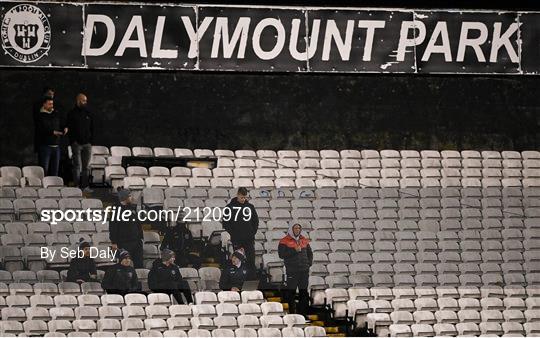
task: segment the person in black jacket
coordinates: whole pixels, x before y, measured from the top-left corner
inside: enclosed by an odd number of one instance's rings
[[[190,230],[186,227],[185,223],[177,222],[176,226],[172,227],[166,227],[164,237],[160,247],[161,251],[167,249],[174,251],[175,255],[175,261],[179,267],[186,267],[190,264],[194,269],[199,269],[202,261],[200,257],[192,253],[193,241],[193,236]]]
[[[130,293],[139,292],[141,288],[137,277],[136,270],[132,267],[132,263],[130,255],[126,250],[119,253],[119,263],[109,267],[105,273],[102,283],[102,288],[109,294],[115,294],[124,295]]]
[[[287,282],[287,292],[286,299],[289,305],[290,313],[297,313],[307,315],[309,294],[308,292],[309,276],[309,270],[312,264],[313,258],[313,254],[307,238],[301,235],[302,228],[300,224],[293,224],[289,229],[287,235],[280,240],[278,248],[279,257],[283,259],[286,268]],[[296,308],[295,297],[297,287],[299,290],[299,303]]]
[[[221,274],[219,285],[220,288],[225,291],[241,291],[241,289],[248,276],[248,272],[244,264],[245,258],[240,251],[235,251],[231,256],[230,263],[226,267],[222,269]]]
[[[76,106],[68,113],[67,124],[69,131],[69,138],[72,151],[73,171],[73,175],[74,183],[82,189],[88,188],[89,182],[89,177],[91,156],[94,128],[92,115],[87,108],[87,98],[85,94],[79,93],[76,98]]]
[[[97,272],[96,265],[94,259],[89,257],[90,255],[90,243],[83,241],[79,244],[79,250],[84,251],[84,257],[80,258],[76,257],[71,260],[67,275],[66,281],[71,282],[75,282],[79,283],[88,282],[96,280]]]
[[[143,268],[143,234],[142,225],[136,216],[136,206],[133,198],[129,190],[122,189],[118,191],[119,202],[116,206],[116,213],[127,212],[124,210],[128,210],[132,213],[128,221],[122,221],[117,218],[111,219],[109,222],[109,236],[111,243],[112,250],[124,249],[128,251],[133,259],[134,268]]]
[[[39,144],[40,146],[39,139],[38,126],[37,126],[41,108],[42,108],[44,98],[51,98],[54,100],[55,93],[55,89],[50,86],[45,86],[39,99],[35,100],[32,105],[32,117],[34,128],[34,152],[37,153],[39,152]],[[58,110],[58,103],[56,102],[56,107]]]
[[[240,187],[237,192],[237,196],[231,200],[229,204],[225,208],[223,220],[223,227],[230,235],[234,251],[243,248],[246,256],[247,266],[251,279],[254,275],[256,270],[255,265],[255,252],[254,245],[255,235],[258,229],[259,221],[257,213],[254,206],[248,200],[248,192],[246,188]]]
[[[148,276],[148,286],[153,292],[162,293],[173,295],[179,305],[184,303],[181,294],[184,294],[187,304],[193,303],[193,301],[189,285],[183,278],[181,274],[178,266],[174,264],[175,260],[175,253],[171,250],[166,249],[161,252],[161,258],[154,261]]]
[[[39,164],[43,167],[45,176],[58,176],[59,172],[60,156],[60,148],[59,144],[61,136],[67,132],[67,128],[62,131],[60,119],[54,111],[54,99],[46,96],[42,101],[42,105],[39,112],[36,117],[36,131],[38,150],[38,158]]]

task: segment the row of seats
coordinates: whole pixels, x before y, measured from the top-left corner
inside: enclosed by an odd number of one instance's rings
[[[310,287],[312,298],[317,298],[314,305],[337,301],[360,300],[367,302],[373,300],[380,301],[373,303],[375,309],[386,309],[381,312],[387,312],[395,310],[402,310],[407,308],[413,311],[418,310],[427,310],[431,311],[446,310],[451,307],[456,310],[470,308],[473,303],[474,309],[481,310],[506,310],[517,309],[522,311],[538,308],[540,293],[540,287],[525,287],[508,286],[504,287],[494,286],[480,288],[472,286],[451,287],[447,286],[402,287],[373,287],[333,288],[323,287],[319,284],[313,282]]]
[[[44,222],[8,222],[0,225],[0,235],[7,234],[17,234],[21,235],[30,234],[39,234],[43,235],[54,234],[62,234],[66,235],[79,234],[88,234],[105,233],[109,232],[109,227],[108,222],[74,221],[73,223],[62,221],[55,224],[51,224]],[[145,241],[150,241],[150,236],[155,237],[152,233],[145,233]]]
[[[2,294],[6,297],[13,296],[17,297],[5,298],[7,303],[3,302],[3,306],[23,308],[34,300],[36,307],[39,302],[48,304],[47,308],[56,307],[69,307],[73,308],[79,306],[128,306],[132,305],[144,307],[155,305],[163,305],[168,306],[173,304],[170,295],[159,293],[152,293],[146,294],[134,293],[123,296],[115,294],[104,294],[103,290],[99,290],[95,285],[100,283],[90,282],[82,283],[80,287],[78,283],[66,282],[61,282],[56,289],[49,290],[41,288],[32,294],[25,292],[17,294]],[[194,289],[196,305],[205,305],[206,307],[195,308],[191,305],[178,305],[173,316],[180,315],[186,317],[190,317],[194,308],[198,314],[205,309],[214,312],[214,316],[225,314],[219,312],[220,306],[215,310],[209,310],[208,305],[212,306],[220,304],[232,304],[240,308],[239,314],[252,314],[258,316],[272,314],[283,314],[282,303],[266,302],[261,291],[220,291],[216,293],[207,291],[198,292]],[[30,298],[34,295],[47,297],[38,297]]]
[[[521,200],[504,200],[505,206],[500,201],[493,199],[484,201],[484,206],[479,199],[466,198],[461,200],[453,199],[442,200],[443,206],[436,200],[416,200],[408,199],[398,204],[397,200],[389,199],[374,202],[343,200],[336,201],[322,200],[316,202],[304,201],[296,201],[290,204],[286,201],[276,201],[272,203],[256,202],[259,216],[262,220],[297,219],[305,219],[309,220],[318,219],[419,219],[478,218],[535,218],[540,216],[538,199],[525,200],[526,204],[533,207],[523,207]],[[75,213],[70,217],[74,220],[87,220],[87,210],[103,210],[103,203],[98,199],[77,199],[69,198],[60,200],[44,199],[35,200],[27,199],[17,199],[12,202],[8,200],[0,200],[0,221],[27,220],[36,220],[41,213],[45,210],[77,211],[82,209],[81,217]],[[199,208],[224,208],[229,201],[222,199],[210,199],[205,201],[201,199],[195,199],[163,198],[162,194],[147,191],[143,196],[143,202],[148,206],[160,206],[167,210],[175,210],[187,207],[192,209]],[[491,207],[485,207],[488,202]],[[420,204],[425,207],[420,209]]]
[[[102,146],[92,146],[92,155],[107,157],[112,156],[116,157],[129,156],[149,156],[204,157],[232,158],[261,159],[341,159],[381,159],[389,158],[393,159],[400,158],[424,159],[433,158],[495,159],[540,159],[540,152],[536,151],[525,151],[521,152],[513,151],[485,151],[465,150],[461,151],[445,150],[443,151],[429,150],[418,151],[414,150],[383,150],[379,151],[375,150],[343,150],[339,151],[333,150],[301,150],[297,151],[293,150],[278,150],[277,152],[272,150],[235,150],[237,151],[224,150],[197,149],[193,150],[182,148],[173,149],[169,148],[157,147],[153,149],[148,147],[133,147],[132,149],[122,146],[113,146],[109,148]]]
[[[68,268],[72,256],[68,254],[75,255],[79,242],[74,240],[70,243],[63,240],[61,235],[58,242],[54,242],[55,245],[27,246],[22,247],[18,244],[10,246],[4,246],[0,248],[0,259],[3,264],[5,270],[12,271],[21,270],[24,268],[35,271],[41,270],[47,267],[54,268]],[[99,251],[100,256],[95,258],[96,265],[99,267],[107,267],[114,263],[112,259],[113,254],[109,253],[110,247],[110,243],[107,236],[96,237],[94,239],[102,241],[100,245],[93,244]],[[151,266],[153,260],[160,257],[159,244],[143,244],[143,251],[145,266]],[[45,247],[48,250],[56,250],[56,254],[52,257],[48,256],[45,259],[42,251]],[[88,242],[91,238],[88,235],[84,240]],[[71,251],[67,253],[62,250],[67,250]]]
[[[19,285],[23,293],[36,292],[34,284],[38,286],[40,294],[44,292],[52,294],[61,293],[79,294],[83,293],[102,294],[104,293],[99,283],[89,282],[81,284],[66,282],[60,282],[65,280],[67,276],[67,270],[63,270],[59,273],[54,270],[36,270],[38,271],[20,270],[8,271],[4,270],[0,270],[0,283],[4,283],[5,286],[0,293],[5,294],[10,294],[9,285],[13,283],[21,284],[22,283],[28,285]],[[204,267],[197,269],[185,267],[180,269],[182,275],[190,284],[193,291],[204,290],[219,290],[218,284],[221,274],[221,269],[214,267]],[[140,268],[135,270],[140,281],[147,281],[149,273],[149,269]],[[245,293],[251,297],[255,294],[258,300],[263,300],[262,293],[252,292],[254,293]],[[102,278],[104,274],[103,270],[98,270],[97,276],[98,280]],[[50,284],[58,284],[57,286],[51,285],[42,285],[43,283]],[[43,291],[43,287],[46,287],[47,291]],[[21,260],[19,255],[18,260]]]
[[[523,166],[519,163],[501,161],[497,162],[485,162],[497,160],[486,160],[482,162],[471,162],[476,160],[466,160],[459,162],[440,161],[420,162],[413,160],[404,160],[400,162],[360,162],[353,160],[323,160],[320,164],[314,160],[301,160],[297,163],[293,161],[289,162],[285,160],[276,162],[267,162],[263,160],[235,160],[234,168],[223,161],[218,162],[218,167],[213,169],[201,168],[174,167],[170,169],[165,167],[155,166],[148,168],[140,166],[130,166],[125,169],[118,166],[105,166],[106,176],[119,175],[147,177],[238,178],[308,178],[312,179],[323,178],[420,178],[466,177],[473,178],[510,178],[514,177],[521,178],[531,178],[538,177],[539,160],[524,161]]]
[[[190,329],[168,329],[169,325],[174,327],[177,321],[170,319],[166,321],[157,319],[148,319],[143,321],[139,319],[118,320],[110,319],[102,319],[97,321],[83,320],[76,320],[72,323],[66,320],[54,320],[47,323],[42,320],[29,320],[22,323],[14,321],[8,321],[0,323],[0,333],[6,337],[14,337],[18,334],[22,337],[40,335],[47,337],[67,337],[82,337],[283,337],[325,337],[326,333],[323,327],[310,326],[305,328],[291,327],[285,327],[281,329],[273,327],[255,329],[251,327],[246,327],[234,329],[220,328],[216,325],[208,325],[212,321],[208,319],[194,325],[198,327],[206,327],[211,329],[196,328]]]
[[[381,198],[431,198],[468,197],[476,198],[489,197],[516,197],[521,198],[540,197],[540,189],[536,187],[525,188],[513,187],[500,188],[496,187],[488,188],[471,187],[467,188],[455,187],[439,188],[441,187],[432,187],[428,188],[409,188],[405,189],[395,188],[354,188],[334,189],[330,188],[300,189],[293,188],[289,189],[251,189],[249,193],[250,199],[284,199],[288,200],[299,199],[348,199],[375,200]],[[200,198],[204,199],[221,198],[228,199],[236,196],[237,189],[231,188],[192,188],[171,187],[162,189],[166,198],[170,197],[181,198]]]
[[[16,178],[18,181],[22,178],[35,178],[52,183],[56,182],[60,182],[61,178],[54,176],[50,176],[46,177],[44,174],[44,169],[40,166],[25,166],[21,168],[14,166],[2,166],[0,169],[0,176],[5,178],[10,177]],[[53,184],[53,186],[62,186],[64,185]]]
[[[414,336],[453,335],[462,334],[469,335],[492,334],[499,335],[506,334],[519,335],[530,334],[539,328],[529,323],[540,324],[538,289],[514,287],[501,287],[478,288],[469,286],[456,288],[441,286],[435,288],[425,287],[413,289],[409,288],[351,288],[347,290],[342,288],[324,288],[312,286],[312,301],[315,306],[323,305],[332,309],[334,318],[352,318],[357,326],[370,328],[379,336]]]
[[[506,337],[515,337],[534,336],[540,334],[540,323],[527,323],[505,322],[501,323],[489,322],[483,322],[479,324],[467,322],[452,324],[448,323],[428,324],[389,324],[393,322],[390,314],[368,314],[368,327],[374,331],[378,336],[405,337],[416,337],[421,336],[425,337],[442,336],[465,336],[472,337],[476,336],[495,337],[501,336]]]
[[[304,178],[300,179],[280,178],[273,179],[269,178],[233,178],[195,178],[173,177],[168,178],[160,177],[126,177],[119,175],[116,177],[110,176],[110,184],[114,187],[121,186],[126,189],[135,190],[141,190],[147,187],[167,188],[171,187],[188,188],[225,188],[242,187],[260,189],[320,189],[377,188],[400,188],[404,189],[411,188],[415,189],[424,188],[501,188],[514,187],[519,188],[540,187],[540,178],[526,178],[522,180],[515,178],[506,178],[502,179],[492,178],[479,179],[475,178],[432,178],[420,179],[408,178],[404,179],[388,178],[377,179],[373,178],[347,178],[335,180],[331,179],[318,179],[314,180]]]
[[[312,200],[307,198],[302,198],[291,200],[281,198],[269,199],[256,198],[251,201],[257,210],[284,209],[370,209],[429,209],[433,208],[439,209],[467,207],[488,209],[489,208],[536,207],[540,206],[539,198],[535,197],[520,198],[516,197],[484,197],[480,196],[470,197],[429,197],[402,196],[398,197],[387,197],[356,200],[348,198],[325,198]],[[180,191],[178,196],[175,191],[153,188],[144,188],[141,195],[143,205],[151,206],[164,206],[166,199],[174,199],[185,205],[198,204],[199,207],[210,206],[224,207],[229,200],[219,192],[209,192],[203,191],[190,192],[187,198],[184,191]]]
[[[12,201],[7,199],[0,199],[0,221],[26,220],[28,221],[37,220],[39,215],[45,210],[59,210],[63,211],[70,210],[99,210],[103,209],[103,204],[101,200],[97,199],[89,199],[63,198],[57,201],[53,199],[41,199],[33,200],[29,198],[24,198],[20,199],[16,199]],[[75,220],[81,218],[76,215],[71,217]],[[83,213],[81,216],[85,219],[87,214]]]
[[[381,287],[412,287],[435,286],[439,285],[456,287],[463,286],[467,287],[471,286],[484,287],[495,285],[520,286],[531,286],[538,287],[540,283],[540,273],[517,273],[512,269],[510,273],[498,272],[491,272],[484,274],[480,271],[476,273],[465,273],[453,272],[451,267],[447,269],[450,273],[433,274],[427,273],[415,274],[401,273],[396,267],[408,266],[405,270],[414,270],[410,264],[387,264],[383,263],[367,264],[357,263],[349,265],[335,263],[326,265],[316,264],[311,266],[310,273],[313,277],[322,277],[316,284],[331,287],[366,287],[370,286]],[[272,282],[278,282],[282,281],[281,277],[272,274]],[[452,265],[456,266],[459,264],[441,263],[437,265]],[[514,264],[519,268],[521,264]],[[535,266],[531,262],[530,266]]]
[[[256,239],[265,240],[265,232],[276,230],[287,230],[292,223],[299,222],[306,231],[317,230],[334,232],[332,231],[345,230],[351,232],[354,238],[354,231],[367,231],[372,233],[371,238],[376,231],[430,231],[434,232],[445,231],[477,230],[484,231],[485,235],[477,236],[484,238],[522,239],[526,237],[534,238],[531,231],[538,225],[538,217],[533,217],[523,220],[519,217],[515,217],[518,213],[507,213],[507,218],[501,218],[499,213],[482,212],[476,217],[461,218],[462,213],[450,213],[444,210],[435,209],[435,213],[398,213],[397,220],[394,213],[378,213],[370,214],[369,218],[357,220],[347,219],[325,218],[319,219],[294,218],[285,219],[278,216],[277,219],[259,218],[259,231],[256,235]],[[57,234],[62,235],[108,233],[108,222],[99,222],[81,221],[72,223],[66,222],[60,222],[50,225],[44,222],[8,222],[0,225],[0,235],[9,234],[38,234],[42,235]],[[189,224],[188,227],[192,229],[202,228],[204,238],[215,232],[223,231],[220,221],[204,221],[204,224]],[[145,240],[152,240],[156,236],[151,233],[145,234]],[[378,215],[390,215],[393,217],[378,219]],[[503,231],[499,234],[491,233],[491,230]],[[200,233],[193,231],[194,236],[201,237]],[[524,233],[516,233],[523,230],[527,231]],[[406,218],[399,219],[400,214]],[[279,215],[282,213],[275,213],[272,215]],[[491,217],[483,217],[491,214]]]
[[[482,200],[470,198],[458,199],[453,198],[439,199],[432,198],[419,200],[413,199],[405,199],[397,201],[393,199],[385,199],[374,202],[358,200],[354,201],[349,199],[343,200],[317,200],[313,202],[306,200],[296,200],[291,203],[286,200],[274,200],[269,203],[265,201],[252,201],[261,220],[320,219],[410,219],[442,219],[493,218],[497,219],[510,218],[536,218],[540,216],[538,203],[538,199],[525,200],[525,203],[532,207],[523,207],[521,199],[506,199],[502,202],[495,198]],[[223,209],[229,201],[221,199],[210,199],[205,201],[201,199],[188,199],[168,198],[164,199],[158,194],[151,194],[147,193],[143,195],[143,203],[149,206],[160,206],[167,210],[176,210],[183,207],[194,208],[216,208]],[[355,213],[364,213],[356,216]]]
[[[0,176],[0,187],[16,188],[21,187],[46,188],[59,188],[64,187],[64,182],[61,177],[53,176],[49,176],[41,178],[35,177],[34,176],[28,177],[17,178],[16,176]],[[42,169],[41,167],[38,168]]]
[[[72,235],[52,234],[45,235],[39,234],[26,234],[22,235],[18,234],[9,234],[1,235],[0,241],[3,246],[28,247],[37,246],[35,247],[48,246],[75,245],[79,243],[81,239],[88,240],[97,246],[102,245],[110,245],[109,234],[107,233],[97,233],[92,235],[88,234],[70,234]]]
[[[45,303],[39,301],[40,296],[30,296],[30,307],[23,309],[21,303],[13,304],[17,297],[7,299],[11,306],[2,308],[2,320],[12,320],[23,321],[29,319],[37,319],[34,317],[48,317],[45,319],[57,319],[60,313],[65,320],[69,312],[71,315],[70,320],[93,319],[127,319],[131,318],[152,319],[165,319],[173,317],[207,317],[211,318],[228,317],[238,317],[244,315],[254,316],[264,321],[265,316],[282,316],[283,323],[288,326],[303,326],[307,323],[303,316],[284,313],[282,307],[280,313],[275,312],[276,307],[272,308],[264,305],[272,305],[272,303],[254,304],[242,304],[238,305],[229,303],[217,304],[215,307],[211,305],[194,305],[188,308],[176,306],[170,304],[136,305],[132,303],[125,305],[114,303],[108,303],[101,306],[94,305],[74,307],[72,311],[65,311],[66,307],[61,307],[62,310],[49,311],[52,309],[60,309],[49,302]],[[281,305],[281,303],[274,303],[274,305]]]
[[[41,199],[48,199],[59,200],[64,198],[70,198],[83,199],[83,197],[81,189],[73,187],[53,188],[50,187],[46,188],[24,187],[25,188],[11,188],[5,187],[0,189],[0,199],[6,199],[10,200],[21,199],[30,199],[34,200]]]

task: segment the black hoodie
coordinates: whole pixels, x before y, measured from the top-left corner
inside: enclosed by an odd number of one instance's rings
[[[97,275],[95,260],[89,257],[84,257],[82,258],[73,258],[70,264],[69,269],[67,275],[66,281],[71,282],[75,282],[80,279],[86,282],[92,281],[90,275]]]
[[[148,276],[148,285],[151,290],[155,292],[162,292],[165,290],[169,291],[174,290],[189,289],[189,286],[182,276],[179,268],[176,264],[171,264],[168,266],[163,263],[161,259],[156,259],[153,264]]]
[[[141,222],[137,220],[136,215],[137,211],[135,205],[123,205],[120,203],[116,203],[116,209],[117,215],[127,210],[131,211],[131,215],[129,220],[125,221],[118,220],[117,216],[109,221],[109,236],[111,243],[117,244],[121,244],[137,242],[143,240],[143,231]]]
[[[253,242],[259,225],[259,221],[257,213],[254,206],[247,201],[243,204],[239,203],[236,197],[230,201],[226,208],[230,209],[230,219],[226,221],[222,221],[223,227],[230,235],[233,243]],[[243,208],[247,208],[251,209],[251,216],[249,219],[244,216]]]
[[[153,264],[148,276],[148,286],[153,292],[158,293],[172,294],[176,298],[178,302],[182,302],[179,298],[179,292],[183,293],[188,304],[193,302],[193,300],[189,284],[185,281],[181,275],[179,267],[175,264],[165,265],[160,259],[156,259]]]
[[[248,271],[243,263],[238,267],[229,262],[226,267],[222,269],[219,284],[220,288],[225,291],[230,290],[234,287],[241,289],[244,282],[247,278]]]
[[[114,265],[109,267],[106,272],[103,278],[102,284],[102,288],[111,294],[123,294],[131,292],[136,292],[140,290],[140,286],[136,272],[134,268],[130,266],[125,266],[120,263]]]

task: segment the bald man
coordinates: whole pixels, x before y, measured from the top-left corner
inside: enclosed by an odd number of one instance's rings
[[[76,96],[76,103],[74,108],[69,112],[68,119],[68,125],[70,142],[72,151],[73,171],[73,175],[74,183],[82,189],[89,189],[89,179],[91,155],[91,151],[94,131],[92,114],[88,111],[87,106],[88,100],[85,94],[81,93]]]

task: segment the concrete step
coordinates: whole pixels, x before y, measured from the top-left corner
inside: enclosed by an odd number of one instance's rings
[[[273,291],[264,291],[264,296],[265,298],[278,297],[276,296],[277,292]]]
[[[336,334],[340,333],[339,331],[339,327],[325,327],[325,331],[329,334]]]
[[[316,314],[311,314],[310,316],[309,314],[307,318],[311,321],[318,321],[319,319],[318,315]]]

